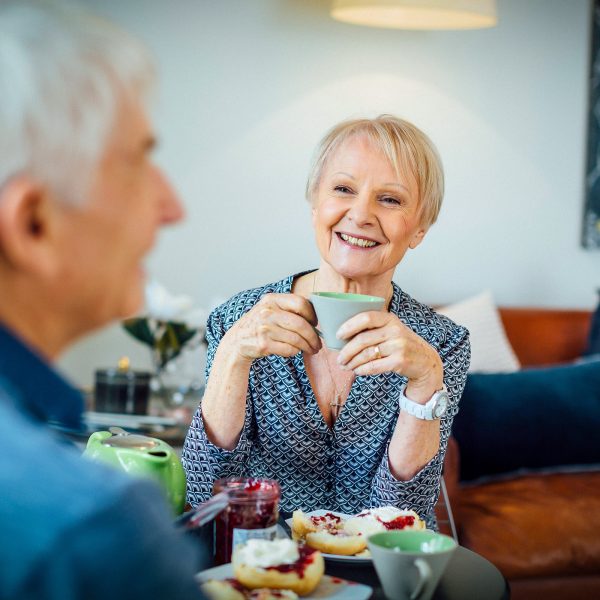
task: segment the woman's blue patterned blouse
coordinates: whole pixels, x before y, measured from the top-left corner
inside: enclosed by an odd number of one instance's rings
[[[237,447],[232,450],[223,450],[207,440],[199,407],[193,419],[184,444],[182,459],[187,474],[188,500],[194,506],[211,495],[213,482],[217,478],[244,475],[277,479],[282,487],[281,509],[288,512],[300,508],[306,511],[324,508],[353,514],[367,507],[390,505],[413,509],[435,528],[433,509],[439,494],[442,466],[453,419],[464,387],[470,358],[468,331],[413,299],[394,284],[390,311],[437,350],[444,364],[444,381],[450,396],[449,409],[440,422],[441,440],[439,452],[409,481],[399,481],[391,474],[388,461],[388,447],[399,413],[398,399],[400,387],[407,379],[394,373],[356,377],[349,396],[332,430],[328,428],[318,406],[305,369],[302,352],[290,358],[271,355],[254,361],[250,370],[245,422]],[[239,293],[213,311],[208,320],[206,336],[208,341],[207,378],[219,343],[228,329],[267,293],[290,293],[297,274],[268,285]]]

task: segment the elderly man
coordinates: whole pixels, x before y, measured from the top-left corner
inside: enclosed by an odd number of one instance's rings
[[[164,498],[153,484],[132,479],[97,464],[85,462],[60,436],[59,430],[80,428],[83,405],[80,396],[49,365],[75,338],[111,320],[129,315],[141,307],[144,277],[142,260],[153,244],[158,227],[180,220],[183,211],[171,188],[149,156],[155,141],[141,101],[153,73],[144,50],[130,37],[106,22],[74,10],[28,0],[2,0],[0,7],[0,406],[0,598],[39,599],[202,598],[193,577],[199,562],[195,545],[175,531]]]

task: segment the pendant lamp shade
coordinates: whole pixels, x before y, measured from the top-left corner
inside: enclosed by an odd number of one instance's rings
[[[496,26],[497,21],[495,0],[333,0],[331,16],[338,20],[359,25],[389,28],[414,29],[472,29]]]

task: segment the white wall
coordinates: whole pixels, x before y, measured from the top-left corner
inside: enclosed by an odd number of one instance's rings
[[[141,37],[156,55],[160,76],[160,89],[155,108],[155,121],[162,143],[156,159],[164,166],[187,206],[188,222],[164,234],[149,261],[149,270],[173,291],[191,294],[199,305],[208,305],[212,300],[317,265],[307,205],[302,195],[311,152],[326,128],[346,117],[391,112],[415,122],[435,140],[445,163],[447,191],[441,216],[423,244],[407,257],[396,273],[396,282],[419,299],[430,304],[456,301],[489,287],[499,304],[592,308],[600,281],[600,254],[580,248],[583,196],[590,10],[588,0],[498,0],[500,24],[494,29],[462,32],[414,32],[356,27],[331,20],[325,0],[86,0],[95,10],[108,15]],[[138,367],[147,365],[146,351],[115,326],[82,342],[64,357],[61,365],[80,383],[91,383],[93,368],[113,364],[120,354],[130,354]]]

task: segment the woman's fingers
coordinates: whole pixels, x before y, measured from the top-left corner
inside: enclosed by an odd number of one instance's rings
[[[369,353],[377,346],[382,344],[390,337],[384,328],[371,330],[364,331],[353,338],[340,350],[337,359],[338,364],[345,366],[351,369],[358,364],[363,363],[355,363],[359,356],[368,360],[375,357]]]
[[[251,348],[250,353],[254,359],[271,354],[278,354],[284,356],[290,356],[296,354],[300,351],[311,353],[317,352],[321,346],[321,342],[310,320],[316,320],[312,306],[305,298],[292,294],[267,294],[244,318],[247,322],[244,345]]]
[[[383,313],[357,315],[342,326],[345,332],[358,331],[338,354],[338,362],[344,370],[353,370],[356,375],[374,375],[388,371],[393,371],[406,376],[410,379],[419,378],[431,370],[431,354],[435,352],[428,343],[404,325],[396,316]]]
[[[313,325],[317,325],[317,318],[312,304],[305,297],[295,294],[270,294],[268,297],[281,309],[288,312],[294,313],[301,317]]]
[[[382,327],[394,319],[398,321],[397,317],[393,316],[386,312],[380,311],[368,311],[360,313],[349,319],[338,329],[337,336],[340,339],[347,340],[351,339],[358,334],[366,330],[374,329]]]

